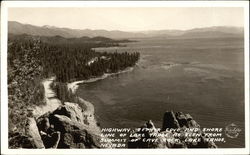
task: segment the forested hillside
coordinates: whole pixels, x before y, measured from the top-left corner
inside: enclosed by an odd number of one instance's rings
[[[119,46],[118,42],[125,42],[123,41],[118,41],[102,37],[88,38],[89,37],[74,39],[75,38],[67,39],[60,36],[50,37],[43,37],[24,35],[10,35],[8,42],[8,76],[9,120],[9,135],[10,139],[9,143],[11,148],[16,148],[22,139],[23,138],[14,138],[25,136],[25,124],[27,117],[33,116],[31,110],[33,106],[44,104],[44,90],[41,84],[42,80],[52,76],[56,76],[58,82],[68,82],[76,80],[81,80],[103,75],[105,73],[113,73],[135,65],[139,58],[139,52],[131,53],[118,53],[96,52],[91,48],[110,46]]]

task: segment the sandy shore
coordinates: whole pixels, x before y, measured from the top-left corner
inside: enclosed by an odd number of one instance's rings
[[[68,89],[72,91],[74,94],[78,88],[79,85],[78,84],[86,83],[90,83],[98,81],[106,78],[110,76],[119,74],[132,71],[135,68],[133,67],[129,67],[124,70],[120,71],[116,73],[106,73],[103,75],[99,77],[91,78],[87,80],[84,80],[72,82],[67,84]]]

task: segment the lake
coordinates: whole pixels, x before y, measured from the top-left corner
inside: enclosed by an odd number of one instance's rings
[[[185,113],[189,113],[202,127],[220,127],[224,129],[227,125],[234,123],[242,130],[237,138],[229,138],[223,134],[226,139],[226,143],[216,143],[220,147],[244,147],[244,55],[244,43],[243,38],[215,38],[193,39],[173,39],[151,38],[149,39],[137,39],[137,42],[125,43],[126,47],[121,47],[99,48],[95,51],[120,52],[140,52],[141,56],[140,60],[133,71],[109,77],[105,79],[93,83],[81,84],[77,92],[79,96],[93,103],[96,111],[96,116],[102,127],[131,127],[129,128],[139,127],[148,120],[152,120],[157,128],[162,126],[163,115],[165,111],[181,111]]]

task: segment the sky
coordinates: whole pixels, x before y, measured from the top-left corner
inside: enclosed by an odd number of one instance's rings
[[[171,8],[164,7],[160,8],[122,8],[108,8],[102,7],[100,8],[87,7],[83,8],[9,8],[8,13],[8,21],[17,21],[26,24],[30,24],[39,26],[50,25],[50,26],[63,27],[78,29],[99,29],[112,30],[135,31],[157,30],[170,29],[178,29],[183,30],[202,27],[217,26],[233,26],[244,27],[244,13],[243,8],[235,7],[199,7],[189,8],[185,7]]]

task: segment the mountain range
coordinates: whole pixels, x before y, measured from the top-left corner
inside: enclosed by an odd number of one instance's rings
[[[59,27],[44,25],[46,26],[37,26],[28,24],[24,24],[14,21],[8,21],[8,34],[24,34],[40,36],[61,36],[67,38],[79,38],[84,36],[89,37],[96,37],[100,36],[115,39],[141,38],[159,37],[168,38],[208,38],[217,37],[215,38],[222,37],[244,37],[244,28],[242,27],[219,26],[201,28],[197,28],[188,30],[156,30],[146,31],[130,32],[115,30],[112,31],[104,30],[78,29],[64,28],[59,28]]]

